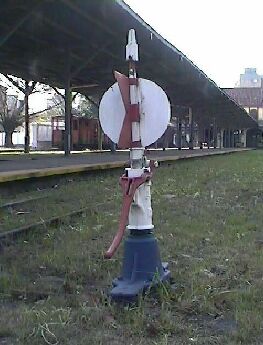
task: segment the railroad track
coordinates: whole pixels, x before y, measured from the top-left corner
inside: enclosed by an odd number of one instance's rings
[[[10,209],[15,207],[20,206],[27,203],[41,200],[42,199],[47,198],[47,196],[37,196],[39,197],[31,198],[27,198],[20,200],[8,202],[1,205],[0,204],[0,209]]]
[[[30,207],[30,204],[38,202],[43,200],[48,201],[49,198],[57,207],[58,202],[62,209],[64,205],[68,205],[68,201],[58,200],[60,198],[51,199],[52,195],[46,195],[44,196],[40,196],[33,198],[33,197],[5,203],[0,206],[0,216],[3,220],[3,216],[7,216],[11,215],[13,219],[22,215],[27,215],[29,219],[26,223],[21,226],[17,225],[6,230],[0,232],[0,248],[11,244],[15,241],[24,236],[32,232],[39,232],[44,231],[50,226],[55,225],[61,223],[67,219],[71,219],[75,217],[79,216],[88,212],[94,212],[99,208],[97,207],[102,207],[106,203],[100,203],[95,205],[91,203],[84,207],[67,211],[62,214],[45,217],[42,218],[40,214],[37,221],[30,221],[31,212],[25,211],[28,206]]]

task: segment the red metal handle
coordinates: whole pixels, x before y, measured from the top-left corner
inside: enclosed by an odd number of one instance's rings
[[[110,259],[114,254],[118,248],[124,235],[125,230],[129,213],[131,202],[132,204],[132,198],[129,197],[125,197],[123,201],[120,218],[118,231],[115,236],[112,242],[112,243],[107,251],[104,256],[105,258]]]
[[[125,230],[129,214],[130,208],[135,192],[141,184],[142,184],[151,177],[151,173],[146,173],[139,177],[133,178],[129,178],[124,176],[120,178],[120,182],[123,192],[123,201],[120,218],[118,230],[112,242],[112,243],[107,251],[104,256],[106,259],[110,259],[114,254],[118,248],[124,235]]]

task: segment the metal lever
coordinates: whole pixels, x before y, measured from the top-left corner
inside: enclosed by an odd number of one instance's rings
[[[130,209],[133,199],[135,193],[139,186],[141,185],[151,178],[152,174],[153,173],[147,172],[142,175],[143,176],[133,178],[129,178],[124,175],[120,178],[120,184],[122,188],[123,194],[123,201],[122,205],[120,218],[118,230],[113,240],[111,245],[107,251],[104,256],[105,258],[110,259],[114,254],[118,248],[120,244],[124,234],[129,214]]]

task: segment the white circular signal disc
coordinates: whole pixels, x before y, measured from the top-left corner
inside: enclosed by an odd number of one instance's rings
[[[125,116],[125,110],[120,91],[119,87],[117,82],[109,88],[104,94],[101,100],[99,107],[99,117],[102,128],[104,132],[114,143],[118,143],[122,126],[123,121]]]
[[[143,147],[149,146],[162,136],[166,129],[169,123],[171,114],[170,109],[170,104],[164,91],[152,81],[140,78],[139,81],[140,113],[140,129],[141,143]],[[118,143],[125,114],[125,110],[118,84],[116,83],[106,91],[101,100],[99,110],[99,116],[102,128],[104,132],[113,142]]]
[[[162,136],[166,129],[169,123],[171,114],[170,109],[170,104],[167,97],[165,92],[158,86],[153,82],[149,80],[143,79],[139,79],[139,87],[141,100],[140,109],[140,122],[141,142],[143,147],[148,146],[153,143]]]

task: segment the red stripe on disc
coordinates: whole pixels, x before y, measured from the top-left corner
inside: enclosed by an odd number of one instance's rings
[[[123,122],[118,143],[118,147],[122,149],[130,148],[134,146],[132,140],[132,122],[139,122],[140,118],[139,117],[139,104],[131,105],[130,102],[130,85],[137,85],[139,80],[134,79],[131,84],[131,79],[120,73],[115,70],[114,74],[118,84],[126,112]]]

